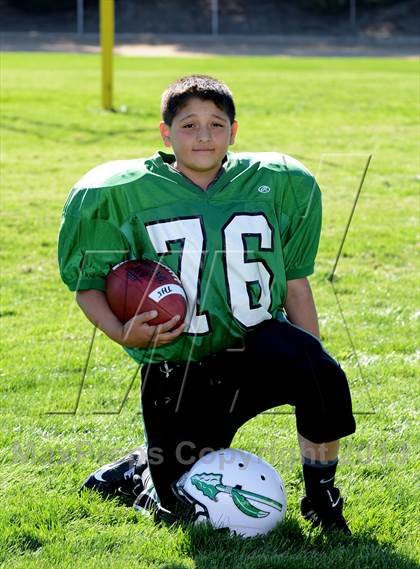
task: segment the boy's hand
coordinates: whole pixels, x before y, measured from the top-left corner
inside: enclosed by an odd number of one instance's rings
[[[137,315],[123,325],[111,310],[108,303],[104,292],[93,289],[86,290],[78,291],[76,299],[80,307],[89,320],[106,334],[111,339],[121,345],[134,348],[143,348],[158,347],[173,342],[184,330],[185,324],[176,327],[180,317],[176,316],[167,322],[157,326],[148,324],[148,322],[157,316],[157,311],[150,311]]]
[[[156,326],[147,323],[158,315],[156,311],[149,311],[135,316],[123,325],[121,337],[121,345],[133,348],[144,348],[157,347],[171,343],[181,335],[185,327],[185,322],[176,328],[176,326],[181,316],[175,316],[167,322]]]

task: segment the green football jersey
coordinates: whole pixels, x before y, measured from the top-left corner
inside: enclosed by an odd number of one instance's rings
[[[305,277],[312,273],[320,236],[321,220],[321,194],[315,179],[303,165],[291,157],[275,153],[228,153],[221,173],[205,192],[173,167],[175,156],[159,152],[151,158],[112,162],[96,167],[80,180],[71,192],[64,207],[59,237],[59,263],[62,279],[72,291],[90,289],[105,290],[105,279],[112,266],[126,259],[146,258],[164,262],[180,276],[188,299],[187,325],[185,332],[172,344],[153,349],[125,349],[139,363],[153,362],[198,360],[211,353],[236,345],[247,331],[263,321],[274,317],[283,310],[287,289],[287,280]]]

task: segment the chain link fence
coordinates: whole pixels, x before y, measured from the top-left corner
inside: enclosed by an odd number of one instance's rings
[[[356,32],[417,35],[420,18],[420,2],[416,0],[300,0],[296,2],[277,0],[115,0],[115,25],[117,34],[160,34],[247,35],[306,35],[339,35]],[[72,33],[98,33],[99,12],[98,0],[6,0],[0,0],[0,29],[4,31]]]

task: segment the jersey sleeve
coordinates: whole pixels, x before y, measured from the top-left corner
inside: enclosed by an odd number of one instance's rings
[[[119,229],[108,219],[101,219],[94,210],[88,207],[84,210],[80,205],[84,201],[82,200],[74,199],[67,203],[64,209],[58,240],[58,259],[61,278],[71,291],[94,289],[105,291],[105,279],[112,266],[126,259],[129,248],[126,239]]]
[[[281,215],[281,235],[286,279],[291,280],[306,277],[313,273],[320,237],[322,218],[322,205],[320,188],[312,175],[290,176],[288,191],[283,204]]]

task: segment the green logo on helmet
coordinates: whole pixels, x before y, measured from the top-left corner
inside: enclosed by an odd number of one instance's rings
[[[229,494],[236,507],[243,513],[248,516],[256,518],[263,518],[269,515],[269,512],[260,509],[251,504],[250,499],[254,502],[258,502],[267,506],[270,506],[281,512],[283,508],[282,504],[268,497],[234,487],[222,484],[222,474],[206,473],[192,475],[191,482],[202,494],[215,501],[218,494],[222,492]]]

